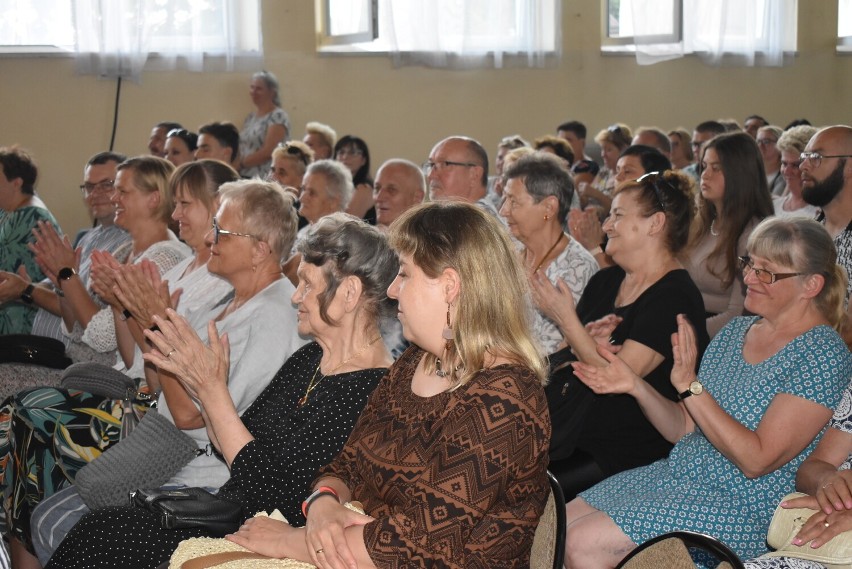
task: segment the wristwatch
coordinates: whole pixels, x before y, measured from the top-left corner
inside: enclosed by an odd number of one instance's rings
[[[695,395],[699,395],[704,392],[704,388],[702,382],[695,380],[689,384],[688,389],[678,394],[679,400],[683,400],[688,397]]]
[[[34,301],[33,294],[34,289],[34,285],[30,282],[21,294],[19,299],[24,303],[28,305],[32,305]]]
[[[57,274],[58,283],[60,290],[62,286],[62,282],[70,279],[77,274],[73,268],[69,267],[61,268]]]

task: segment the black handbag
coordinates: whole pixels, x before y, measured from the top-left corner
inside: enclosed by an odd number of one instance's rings
[[[215,537],[222,537],[237,530],[244,518],[242,506],[238,503],[220,498],[201,488],[189,487],[174,490],[158,489],[140,489],[130,493],[130,506],[140,507],[149,510],[159,517],[160,527],[164,529],[202,528]]]
[[[566,364],[577,360],[569,348],[565,348],[548,356],[550,371],[548,384],[545,389],[552,425],[552,435],[550,447],[550,460],[555,461],[565,459],[573,455],[586,419],[596,400],[596,395],[574,375],[572,367]]]
[[[20,334],[0,335],[0,363],[18,363],[39,365],[55,369],[64,369],[72,364],[72,360],[67,357],[64,344],[60,341],[53,338],[35,335]]]

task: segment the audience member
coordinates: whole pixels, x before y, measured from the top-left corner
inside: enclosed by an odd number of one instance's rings
[[[768,121],[760,115],[753,114],[745,118],[744,125],[744,131],[756,140],[758,136],[758,130],[762,127],[769,125]]]
[[[799,119],[794,119],[784,127],[784,130],[787,130],[796,126],[812,126],[811,122],[804,118]]]
[[[442,140],[435,145],[423,167],[429,188],[429,197],[433,200],[457,199],[475,204],[499,220],[498,210],[486,196],[488,167],[487,153],[479,142],[471,138],[460,136],[452,136]]]
[[[802,183],[802,196],[806,202],[823,210],[816,220],[823,224],[832,238],[838,254],[838,263],[846,269],[848,274],[852,275],[852,127],[844,125],[837,125],[821,129],[810,139],[800,157],[800,167]],[[843,334],[847,344],[852,345],[852,325],[848,325],[843,328]],[[846,299],[847,303],[852,292],[852,282],[847,287]]]
[[[534,149],[540,152],[546,152],[556,156],[563,160],[567,169],[573,165],[575,157],[571,145],[565,140],[559,137],[548,135],[535,139],[532,145]]]
[[[571,145],[575,160],[592,160],[586,153],[585,148],[585,143],[587,132],[586,126],[578,121],[574,120],[560,124],[557,128],[557,136],[566,140]]]
[[[807,203],[802,196],[802,185],[801,172],[799,167],[801,163],[801,154],[808,142],[818,130],[814,127],[804,125],[791,128],[784,132],[778,140],[777,147],[781,154],[781,172],[784,178],[786,186],[786,193],[781,196],[773,197],[775,215],[780,216],[796,215],[814,219],[819,212],[818,208]]]
[[[292,192],[294,191],[297,198],[301,190],[306,169],[314,160],[314,153],[306,144],[300,141],[289,141],[276,147],[272,154],[272,166],[270,170],[269,179],[276,182],[286,190]]]
[[[707,330],[712,338],[734,317],[742,314],[745,289],[737,257],[747,254],[746,243],[751,232],[762,219],[773,214],[773,208],[757,144],[746,133],[731,133],[714,137],[704,145],[698,211],[698,216],[691,232],[690,245],[685,253],[684,264],[701,292],[705,305]]]
[[[289,140],[291,129],[288,115],[281,107],[278,79],[271,72],[262,71],[253,74],[250,85],[250,96],[256,109],[247,116],[240,134],[240,142],[238,168],[241,175],[246,178],[266,178],[271,164],[271,154],[279,143]]]
[[[732,118],[721,118],[716,121],[725,128],[725,132],[742,132],[743,128],[742,127],[737,120],[731,117]]]
[[[686,167],[682,170],[693,179],[698,184],[701,172],[701,166],[703,151],[703,145],[717,135],[726,133],[725,126],[716,121],[704,121],[696,126],[693,132],[691,146],[695,161],[692,165]]]
[[[687,243],[690,224],[694,217],[694,197],[691,183],[682,173],[670,172],[646,174],[638,180],[625,182],[617,187],[612,210],[603,227],[609,239],[605,249],[617,265],[602,269],[591,278],[576,308],[566,286],[554,287],[545,277],[534,275],[532,288],[535,302],[559,327],[569,347],[550,356],[552,367],[566,360],[576,359],[592,366],[607,366],[607,361],[600,352],[602,346],[620,346],[616,356],[643,379],[642,383],[673,402],[678,394],[668,382],[668,375],[675,363],[670,338],[677,329],[677,315],[684,314],[698,325],[698,352],[702,352],[709,339],[702,326],[704,309],[700,293],[677,258]],[[672,445],[650,422],[635,399],[627,395],[597,396],[568,373],[553,378],[546,389],[553,428],[549,468],[560,481],[567,498],[618,472],[646,464],[667,456]]]
[[[466,203],[440,202],[413,207],[394,224],[389,238],[400,256],[401,271],[387,293],[398,301],[405,336],[413,344],[392,367],[367,404],[342,452],[321,472],[313,488],[330,487],[339,501],[359,500],[367,514],[355,514],[327,496],[306,503],[307,531],[265,518],[253,518],[229,539],[251,550],[275,557],[288,557],[326,567],[333,563],[350,566],[528,567],[533,536],[549,492],[546,475],[549,428],[541,382],[546,371],[530,333],[523,275],[503,226],[491,216]],[[443,483],[450,471],[470,473],[463,483]],[[436,511],[442,533],[453,539],[436,539]]]
[[[591,254],[578,242],[565,233],[565,224],[574,191],[573,182],[560,159],[554,156],[538,153],[518,159],[505,173],[504,199],[500,211],[512,236],[518,240],[522,246],[519,252],[521,263],[528,280],[542,273],[552,284],[570,292],[575,303],[579,300],[591,276],[598,270],[598,266]],[[557,325],[538,307],[533,322],[533,336],[546,354],[555,352],[564,339]]]
[[[165,157],[165,144],[167,135],[170,131],[184,128],[179,123],[166,121],[158,123],[152,128],[148,143],[148,147],[149,153],[155,156],[163,158]]]
[[[331,127],[325,124],[311,121],[306,124],[306,133],[302,141],[306,144],[313,150],[315,159],[317,160],[334,158],[333,150],[337,141],[337,134]]]
[[[373,180],[370,173],[371,167],[369,149],[365,141],[359,137],[352,135],[345,135],[338,140],[334,147],[334,159],[344,164],[351,173],[355,190],[346,209],[346,212],[364,219],[373,226],[376,222],[376,214],[373,196]]]
[[[197,146],[198,135],[185,129],[174,129],[167,134],[165,145],[165,158],[176,167],[194,160]]]
[[[385,232],[399,216],[410,208],[422,202],[426,194],[426,183],[422,170],[415,163],[402,159],[391,159],[382,164],[377,172],[374,193],[377,226]]]
[[[0,148],[0,270],[30,277],[37,282],[45,278],[45,274],[38,264],[30,246],[34,241],[32,230],[38,227],[40,223],[49,224],[59,232],[58,222],[35,191],[38,169],[31,155],[25,150],[16,146]],[[13,298],[5,298],[0,305],[0,334],[29,334],[37,311],[32,295],[29,289],[26,294]]]
[[[642,145],[651,147],[656,149],[664,155],[667,159],[671,160],[672,148],[671,141],[666,133],[657,127],[639,127],[636,131],[632,140],[632,145]]]
[[[502,183],[503,174],[505,169],[504,162],[507,153],[517,148],[530,147],[529,143],[519,135],[506,136],[498,143],[497,152],[495,159],[495,175],[488,178],[487,197],[491,201],[498,210],[502,201]]]
[[[570,170],[573,177],[575,187],[578,193],[582,195],[586,187],[593,182],[600,169],[597,163],[591,160],[582,159],[574,162]]]
[[[604,166],[599,172],[595,179],[582,195],[584,207],[588,205],[596,205],[600,207],[604,215],[609,212],[613,192],[616,185],[615,176],[616,164],[621,152],[631,144],[632,132],[629,127],[623,124],[616,123],[598,133],[594,140],[600,144]]]
[[[195,160],[208,159],[219,160],[232,166],[239,153],[239,130],[230,122],[214,122],[200,126],[195,154]]]
[[[79,249],[79,277],[88,289],[91,256],[94,251],[106,251],[123,259],[121,251],[125,249],[130,237],[128,232],[114,224],[115,206],[110,197],[114,189],[117,165],[127,159],[123,155],[110,152],[101,152],[89,158],[84,169],[84,178],[80,188],[85,203],[96,225],[80,238],[76,248],[72,248],[67,238],[63,242],[63,247],[55,252],[67,256],[61,266],[74,266],[76,249]],[[32,297],[33,305],[39,308],[33,323],[32,334],[49,337],[65,342],[67,348],[84,346],[80,344],[73,344],[62,332],[60,298],[49,277],[40,283],[30,282],[28,275],[0,271],[0,303],[19,299],[23,296]],[[26,366],[28,372],[22,372],[21,367],[8,364],[0,368],[0,391],[8,395],[17,390],[47,383],[48,377],[35,371],[32,366]],[[70,349],[68,355],[75,361],[90,360],[75,349]],[[98,297],[93,297],[94,302],[99,302]]]
[[[780,151],[777,147],[777,142],[783,131],[779,127],[773,126],[764,126],[759,129],[756,141],[758,144],[766,173],[768,187],[772,196],[780,196],[785,194],[785,182],[781,170],[781,155]]]
[[[683,128],[678,128],[669,131],[668,135],[671,146],[671,159],[672,165],[675,169],[682,170],[694,162],[694,156],[692,146],[692,138],[687,130]]]
[[[852,369],[852,356],[835,330],[842,324],[845,276],[837,264],[830,237],[817,223],[801,218],[773,218],[760,223],[748,241],[749,256],[742,259],[743,271],[749,290],[745,307],[756,316],[736,318],[710,343],[696,377],[699,350],[688,318],[678,316],[678,334],[671,339],[676,359],[669,379],[681,402],[670,401],[646,385],[625,363],[605,350],[600,352],[611,364],[603,368],[577,364],[576,373],[598,393],[622,393],[638,402],[651,422],[675,446],[668,459],[612,477],[579,496],[567,506],[568,525],[566,555],[572,567],[613,567],[632,549],[652,537],[675,530],[692,530],[718,537],[744,559],[766,552],[766,531],[774,507],[793,484],[796,469],[810,453],[847,386]],[[742,136],[755,143],[745,132],[728,136]]]

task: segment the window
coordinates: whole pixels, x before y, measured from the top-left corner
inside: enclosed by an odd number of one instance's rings
[[[256,60],[262,55],[259,0],[21,0],[0,0],[0,43],[7,53],[46,52],[65,52],[77,54],[79,71],[91,71],[103,76],[138,77],[150,54],[156,54],[158,68],[176,68],[176,62],[191,70],[202,70],[211,57],[224,59],[226,69],[233,69],[233,64],[237,59]]]
[[[712,63],[718,63],[722,58],[747,65],[782,65],[784,54],[796,51],[798,0],[741,0],[737,2],[721,2],[714,0],[608,0],[603,22],[607,40],[603,42],[602,51],[635,51],[639,64],[648,64],[689,54],[696,54]]]
[[[838,51],[852,53],[852,0],[838,0]]]
[[[545,56],[558,53],[560,46],[559,30],[561,0],[322,0],[320,19],[322,29],[320,50],[324,52],[367,52],[391,54],[397,63],[423,63],[436,66],[479,65],[487,58],[492,59],[495,67],[502,66],[504,56],[519,56],[530,65],[542,64]],[[376,28],[374,39],[347,41],[346,35],[367,33],[371,20]]]

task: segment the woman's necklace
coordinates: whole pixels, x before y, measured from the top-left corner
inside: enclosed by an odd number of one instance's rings
[[[359,351],[339,364],[327,374],[320,374],[321,364],[321,360],[318,365],[314,374],[304,394],[298,401],[298,406],[301,407],[307,403],[309,395],[319,384],[325,378],[332,375],[347,364],[361,355],[382,337],[379,335],[372,340]]]
[[[719,234],[715,229],[715,223],[716,219],[715,218],[711,221],[710,228],[710,234],[715,237],[719,236]]]
[[[544,255],[541,260],[532,272],[535,273],[539,271],[549,256],[551,254],[561,241],[564,234],[561,231],[557,239],[550,248]]]

